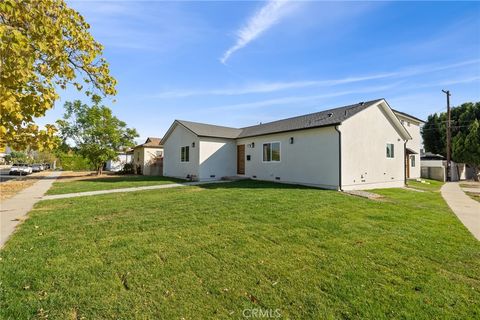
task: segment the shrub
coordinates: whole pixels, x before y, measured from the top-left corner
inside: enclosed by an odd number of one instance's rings
[[[122,170],[121,171],[122,174],[134,174],[135,172],[134,164],[132,163],[125,163]]]
[[[57,165],[63,169],[63,170],[78,171],[90,170],[94,170],[94,169],[91,163],[85,158],[75,153],[70,153],[72,154],[62,154],[59,156],[59,160],[60,164]]]

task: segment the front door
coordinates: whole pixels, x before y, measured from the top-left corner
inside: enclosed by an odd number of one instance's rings
[[[245,175],[245,145],[237,145],[237,174]]]

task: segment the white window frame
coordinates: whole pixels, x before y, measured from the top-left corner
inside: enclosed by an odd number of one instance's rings
[[[180,162],[185,163],[187,162],[188,164],[190,157],[189,146],[182,146],[180,152]],[[182,160],[182,153],[185,157]],[[187,149],[188,151],[188,158],[187,155]],[[185,152],[183,151],[184,149],[185,151]]]
[[[387,159],[394,159],[395,157],[395,145],[392,143],[386,143],[386,147],[385,152],[386,152],[385,154]],[[392,146],[392,151],[393,155],[391,156],[389,156],[387,152],[389,144],[390,145]]]
[[[410,165],[412,168],[416,167],[416,159],[415,155],[410,155]]]
[[[266,142],[262,143],[262,149],[261,147],[262,157],[262,163],[280,163],[282,158],[281,153],[281,142],[279,141],[273,141],[269,142]],[[279,159],[281,160],[272,160],[272,149],[271,145],[275,143],[278,143],[279,147]],[[264,145],[267,145],[265,144],[270,144],[270,161],[266,160],[264,160]]]

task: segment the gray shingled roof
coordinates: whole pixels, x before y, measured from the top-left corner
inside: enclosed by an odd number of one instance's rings
[[[305,115],[295,117],[276,121],[247,127],[238,129],[180,120],[176,120],[199,136],[230,138],[230,139],[249,137],[275,133],[291,131],[312,128],[330,126],[339,124],[357,113],[382,100],[381,99],[354,104]]]
[[[290,131],[311,128],[329,126],[339,124],[359,112],[382,100],[380,99],[376,100],[345,106],[314,113],[276,121],[258,125],[243,128],[241,133],[238,138],[248,137],[274,133]]]
[[[418,121],[422,123],[425,123],[425,121],[420,119],[416,117],[411,115],[404,112],[399,111],[394,109],[391,110],[394,112],[394,113],[402,115],[413,119]]]
[[[214,125],[207,124],[188,121],[180,120],[176,120],[181,124],[199,136],[210,137],[230,138],[232,139],[237,138],[240,134],[242,130],[234,128]]]

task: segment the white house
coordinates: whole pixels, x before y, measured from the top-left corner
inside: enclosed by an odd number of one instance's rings
[[[409,133],[412,139],[407,141],[406,148],[406,157],[405,161],[406,171],[406,178],[416,179],[421,177],[421,173],[420,156],[422,145],[422,140],[420,131],[420,127],[426,122],[413,116],[396,110],[393,110],[399,119],[402,124]]]
[[[163,147],[161,143],[161,138],[148,137],[145,143],[138,145],[134,147],[133,156],[133,161],[134,169],[137,174],[148,175],[157,175],[159,176],[163,174],[163,160],[164,152]]]
[[[404,186],[406,175],[406,143],[413,138],[383,98],[306,115],[243,128],[233,128],[179,120],[175,120],[162,140],[165,154],[164,159],[164,175],[182,178],[190,177],[202,181],[215,180],[230,176],[237,176],[256,179],[308,185],[337,190],[365,189]]]
[[[133,154],[133,150],[127,150],[125,151],[121,151],[117,152],[118,157],[116,159],[107,161],[105,165],[105,170],[114,172],[118,172],[122,170],[127,163],[131,163],[132,161]]]

